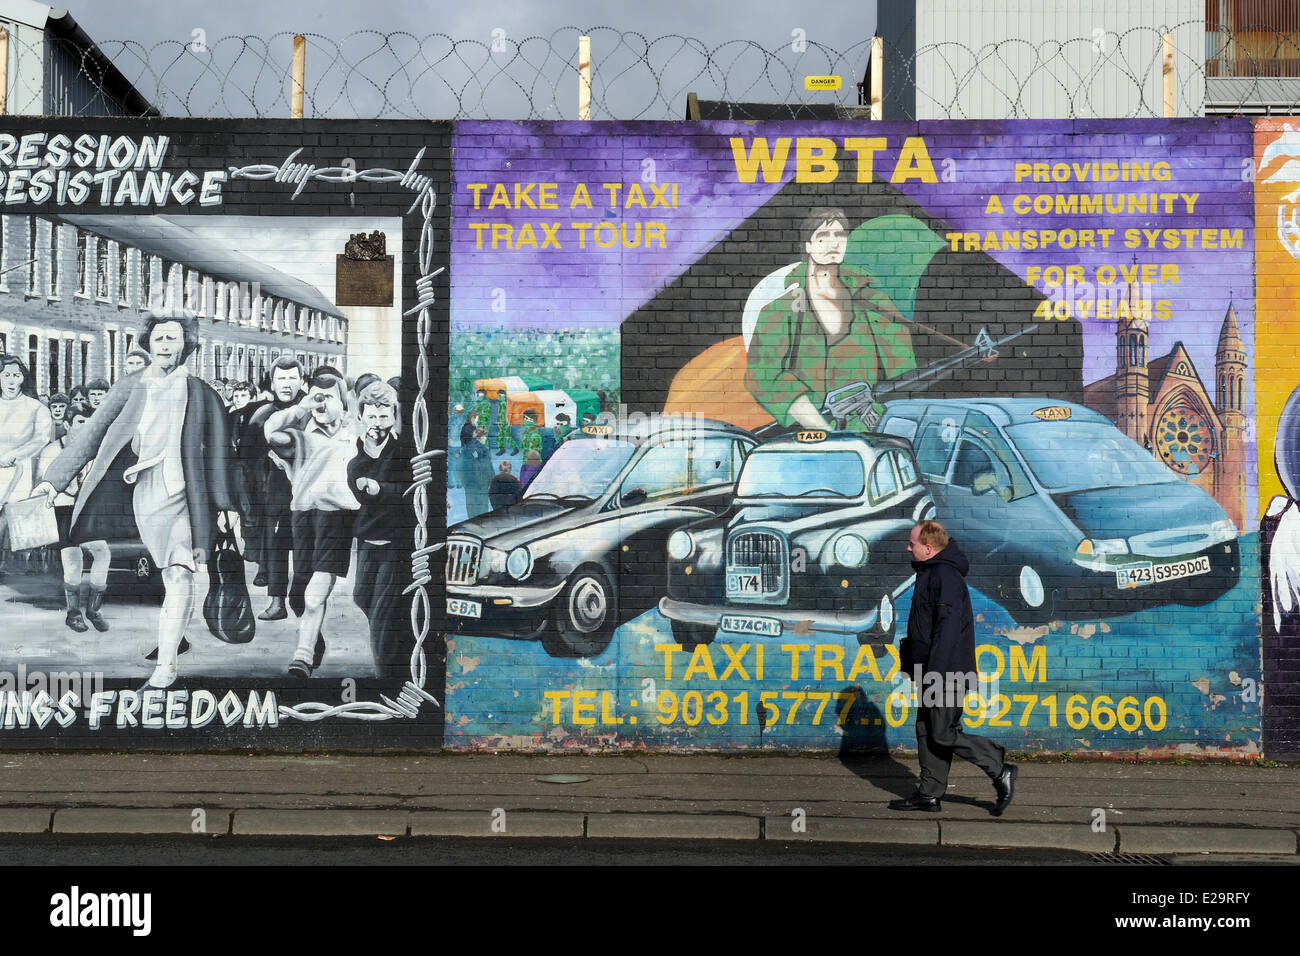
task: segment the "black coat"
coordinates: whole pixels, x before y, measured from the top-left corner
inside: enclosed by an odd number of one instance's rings
[[[914,661],[922,666],[923,672],[958,673],[968,674],[976,671],[973,611],[965,578],[969,570],[969,560],[951,540],[944,549],[927,561],[911,561],[917,575],[914,587],[907,633],[912,640]]]

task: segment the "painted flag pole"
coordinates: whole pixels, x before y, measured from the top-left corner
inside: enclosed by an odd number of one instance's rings
[[[579,52],[578,56],[579,78],[578,105],[578,119],[588,122],[591,118],[591,69],[590,36],[583,35],[579,37]]]
[[[295,119],[303,118],[305,79],[305,37],[301,35],[294,35],[293,42],[292,86],[291,117]]]

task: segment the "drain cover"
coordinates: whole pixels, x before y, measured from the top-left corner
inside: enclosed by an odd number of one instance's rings
[[[1148,854],[1122,853],[1093,853],[1089,855],[1093,862],[1105,864],[1136,865],[1173,865],[1170,861],[1164,858]]]
[[[586,776],[582,776],[569,774],[555,774],[542,776],[535,779],[539,782],[561,784],[571,784],[584,782],[588,782],[591,778]]]

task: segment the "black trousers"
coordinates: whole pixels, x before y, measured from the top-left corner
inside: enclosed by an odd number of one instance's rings
[[[987,738],[964,732],[961,723],[963,710],[959,707],[921,707],[917,711],[916,724],[920,769],[919,795],[929,798],[942,798],[946,795],[948,775],[953,756],[959,756],[975,764],[993,779],[1001,773],[1005,760],[1005,749]]]
[[[291,608],[296,615],[301,615],[304,607],[304,593],[309,576],[293,574],[290,589],[290,559],[293,549],[293,538],[291,513],[287,508],[281,513],[266,513],[260,516],[263,535],[260,568],[267,576],[267,593],[269,597],[282,599],[289,595]]]
[[[410,551],[395,544],[377,545],[357,540],[357,559],[353,592],[354,601],[368,619],[372,652],[376,668],[381,676],[403,678],[410,677],[410,660],[415,640],[410,618],[411,597],[401,595],[410,578]]]

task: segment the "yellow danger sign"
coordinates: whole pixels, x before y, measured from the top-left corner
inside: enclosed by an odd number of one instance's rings
[[[842,78],[838,75],[809,75],[805,77],[805,90],[837,90],[841,89],[842,83]]]

